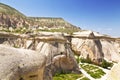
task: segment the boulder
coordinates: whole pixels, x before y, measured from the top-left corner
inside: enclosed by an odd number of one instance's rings
[[[30,50],[22,49],[18,49],[2,45],[0,45],[0,80],[43,80],[44,68],[45,68],[46,60],[46,56],[41,54],[38,54],[37,52]]]

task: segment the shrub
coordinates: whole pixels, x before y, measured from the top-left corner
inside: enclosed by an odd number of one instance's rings
[[[86,59],[82,58],[80,59],[81,63],[92,63],[92,62],[90,58]]]
[[[53,77],[53,80],[75,80],[81,77],[83,77],[83,75],[81,74],[74,74],[71,73],[67,74],[58,74]]]
[[[113,65],[113,63],[107,62],[107,61],[103,59],[102,63],[99,65],[102,67],[108,69],[108,67],[112,67]]]

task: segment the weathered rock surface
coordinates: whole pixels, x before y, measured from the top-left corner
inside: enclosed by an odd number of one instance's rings
[[[108,61],[110,61],[119,62],[120,60],[119,47],[118,49],[115,45],[115,42],[107,40],[101,40],[102,48],[102,50],[104,54],[104,59]]]
[[[14,27],[12,28],[20,27],[24,27],[22,26],[27,27],[29,26],[29,25],[28,21],[24,15],[18,11],[11,7],[4,4],[0,3],[0,26],[5,28]]]
[[[119,63],[114,65],[111,70],[109,74],[108,75],[107,80],[120,80],[120,75],[119,77],[120,71],[120,61]]]
[[[39,54],[36,52],[31,50],[19,49],[14,48],[5,46],[4,45],[0,45],[0,80],[43,80],[43,75],[46,62],[46,56],[41,54]]]
[[[74,35],[78,37],[72,38],[72,42],[71,40],[73,50],[77,53],[75,54],[79,54],[80,56],[86,58],[84,59],[90,58],[93,62],[97,63],[101,62],[102,58],[103,60],[104,55],[102,51],[102,47],[101,43],[99,39],[93,39],[92,38],[96,38],[95,37],[94,33],[89,31],[88,33],[87,31],[85,35],[85,32],[81,32],[80,34]],[[87,38],[85,39],[81,39],[83,38]],[[86,39],[88,38],[91,38],[91,39]],[[82,38],[78,38],[81,37],[82,37]]]
[[[109,61],[113,61],[118,62],[120,57],[118,50],[118,48],[114,45],[115,43],[114,41],[115,39],[108,36],[102,35],[98,33],[90,31],[83,31],[81,32],[77,32],[72,35],[72,37],[73,37],[71,41],[73,50],[78,54],[83,57],[85,58],[89,58],[94,62],[99,62],[103,59],[105,59]]]
[[[21,13],[15,9],[7,5],[0,3],[0,30],[4,30],[2,31],[10,29],[11,32],[11,29],[16,29],[16,28],[18,29],[27,28],[27,30],[30,29],[30,31],[36,29],[44,29],[42,30],[50,28],[55,29],[63,28],[61,29],[67,28],[68,30],[68,28],[72,30],[77,31],[81,29],[69,23],[63,19],[58,17],[59,18],[49,17],[28,17]]]
[[[55,42],[50,42],[52,43],[47,44],[49,43],[42,43],[44,44],[40,51],[40,53],[43,53],[43,51],[45,55],[46,53],[47,59],[46,70],[45,74],[48,75],[47,78],[48,76],[47,80],[49,80],[51,76],[49,75],[53,75],[57,72],[60,73],[65,72],[69,72],[74,71],[75,73],[78,69],[79,71],[78,66],[74,57],[74,55],[70,48],[68,44]],[[45,77],[46,79],[46,76]]]
[[[39,27],[46,28],[50,28],[48,29],[53,28],[51,29],[60,28],[67,28],[68,29],[69,28],[73,30],[80,30],[80,28],[78,28],[78,27],[71,24],[66,21],[62,18],[57,17],[59,18],[49,17],[30,17],[28,18],[34,21],[34,26]]]
[[[21,35],[12,34],[10,37],[7,33],[4,33],[4,35],[9,36],[7,37],[1,38],[1,44],[7,45],[15,47],[30,49],[37,51],[40,55],[42,55],[40,54],[46,55],[47,59],[45,60],[47,60],[45,70],[44,79],[47,80],[52,80],[52,76],[56,73],[59,72],[57,73],[66,72],[79,72],[79,68],[76,61],[74,57],[74,53],[72,52],[71,47],[69,41],[65,38],[64,34],[60,33],[43,32],[40,33],[35,36],[33,35],[27,35],[21,36],[23,35],[19,36]]]

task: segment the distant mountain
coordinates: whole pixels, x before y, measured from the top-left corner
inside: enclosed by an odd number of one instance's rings
[[[35,24],[39,25],[38,26],[52,28],[75,28],[77,27],[69,23],[62,18],[48,17],[30,17],[28,18],[36,22]]]
[[[13,28],[17,28],[22,27],[22,28],[24,27],[29,28],[33,29],[31,28],[42,29],[40,28],[44,29],[48,28],[55,29],[61,28],[63,29],[67,29],[75,31],[77,31],[81,29],[67,22],[63,19],[61,18],[45,17],[26,17],[26,16],[15,9],[7,5],[0,3],[0,26],[6,28],[12,27]]]

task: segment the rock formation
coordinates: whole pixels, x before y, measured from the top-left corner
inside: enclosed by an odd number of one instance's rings
[[[2,44],[11,46],[21,48],[31,49],[37,51],[41,56],[41,54],[46,55],[47,59],[45,60],[47,60],[45,70],[44,79],[47,80],[52,80],[52,76],[56,73],[60,73],[65,72],[63,73],[70,72],[77,72],[78,74],[79,70],[79,69],[76,61],[74,57],[74,54],[71,49],[69,41],[65,38],[64,34],[60,33],[43,32],[40,33],[35,36],[36,35],[23,35],[9,34],[8,36],[8,33],[1,33],[1,37],[2,37],[3,35],[7,37],[1,38],[1,45]]]
[[[84,58],[86,59],[89,58],[92,59],[90,60],[96,63],[100,63],[102,60],[104,56],[103,52],[102,51],[102,47],[101,43],[99,39],[95,39],[95,36],[93,32],[89,31],[87,32],[80,32],[76,34],[76,32],[73,36],[72,41],[71,40],[73,50],[77,53],[75,54],[78,54]]]
[[[45,17],[28,17],[21,13],[15,9],[7,5],[0,3],[0,30],[6,30],[6,28],[9,29],[9,28],[12,29],[10,28],[15,29],[19,29],[26,28],[27,30],[30,29],[30,31],[34,29],[40,29],[45,30],[49,28],[50,30],[50,28],[53,29],[66,29],[70,28],[69,29],[74,31],[78,31],[81,29],[69,23],[63,19],[61,18]]]
[[[108,75],[107,80],[120,80],[120,75],[119,77],[120,71],[120,61],[119,63],[114,65]]]
[[[83,57],[86,58],[90,58],[93,62],[97,62],[97,63],[101,62],[102,59],[104,59],[108,61],[113,61],[118,62],[120,57],[118,50],[119,49],[115,47],[114,43],[115,43],[113,38],[112,38],[108,36],[102,35],[98,33],[90,31],[84,31],[80,32],[77,32],[72,35],[72,37],[73,37],[71,41],[73,50],[78,54]]]
[[[26,27],[30,26],[29,25],[28,21],[26,17],[25,15],[24,17],[24,15],[13,8],[4,4],[0,3],[0,27],[7,28],[12,27],[13,28],[24,27],[22,26]]]
[[[0,65],[0,80],[43,80],[44,68],[45,68],[46,60],[46,56],[41,54],[39,54],[36,52],[31,50],[19,49],[14,48],[5,46],[4,45],[0,45],[0,62],[1,60]]]
[[[120,58],[119,49],[116,45],[115,47],[116,42],[108,40],[101,40],[102,48],[102,50],[104,54],[104,59],[108,61],[119,62]]]
[[[56,73],[61,73],[72,72],[79,73],[79,69],[76,60],[75,60],[73,51],[78,55],[79,55],[87,59],[88,58],[92,60],[94,62],[98,64],[104,59],[108,61],[110,61],[119,62],[120,54],[120,39],[116,39],[109,36],[103,35],[100,34],[95,32],[89,31],[83,31],[79,28],[65,21],[64,19],[60,18],[40,17],[27,17],[18,11],[13,8],[1,3],[0,4],[0,32],[1,30],[0,34],[0,44],[8,45],[6,46],[0,45],[0,80],[32,80],[43,80],[41,79],[48,80],[52,80],[52,76]],[[41,32],[41,30],[44,31],[52,31],[50,32]],[[54,31],[63,32],[61,33],[57,33]],[[73,33],[75,31],[80,31],[82,32],[77,32]],[[66,34],[64,33],[70,33],[70,35]],[[24,31],[24,34],[20,33]],[[10,46],[14,47],[16,48],[10,48],[12,47]]]
[[[55,29],[53,28],[66,28],[77,29],[77,27],[69,23],[62,18],[58,18],[46,17],[30,17],[28,18],[34,21],[35,21],[35,25],[37,26],[49,28],[49,29],[51,28]]]

